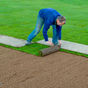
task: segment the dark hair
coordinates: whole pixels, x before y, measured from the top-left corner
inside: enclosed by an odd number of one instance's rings
[[[59,19],[60,23],[61,22],[65,21],[66,24],[66,18],[63,16],[58,16],[57,19]]]

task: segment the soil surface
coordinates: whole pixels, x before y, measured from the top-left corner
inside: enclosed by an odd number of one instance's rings
[[[0,88],[88,88],[88,58],[83,57],[75,55],[62,52],[57,52],[50,55],[44,57],[40,57],[28,54],[18,51],[10,49],[0,46]]]

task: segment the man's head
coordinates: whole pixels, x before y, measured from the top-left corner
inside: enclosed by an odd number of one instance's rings
[[[58,16],[56,20],[56,24],[60,26],[64,25],[66,22],[66,18],[63,16]]]

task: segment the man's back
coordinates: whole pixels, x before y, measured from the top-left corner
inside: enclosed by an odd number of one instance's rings
[[[42,9],[39,11],[39,15],[46,21],[47,20],[51,22],[54,22],[56,20],[57,16],[60,16],[61,14],[55,10],[51,8],[44,8],[46,9]]]

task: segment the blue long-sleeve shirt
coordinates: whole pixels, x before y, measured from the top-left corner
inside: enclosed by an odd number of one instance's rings
[[[56,20],[58,16],[61,16],[61,14],[55,10],[51,8],[47,8],[45,9],[41,9],[39,12],[40,18],[41,16],[44,20],[44,23],[43,34],[45,41],[48,41],[48,37],[47,32],[51,25],[55,25],[56,24]],[[61,40],[61,29],[62,27],[57,25],[56,28],[58,31],[57,32],[59,40]]]

